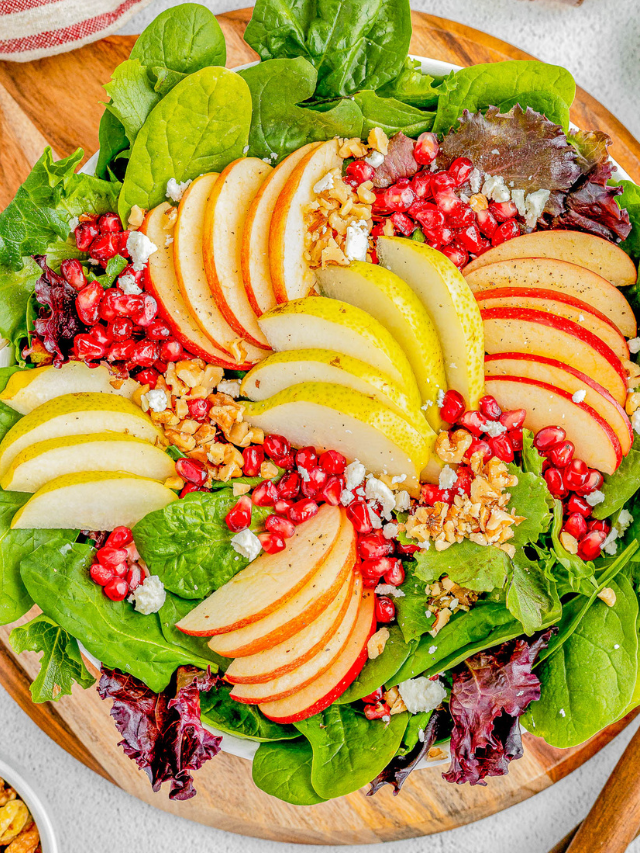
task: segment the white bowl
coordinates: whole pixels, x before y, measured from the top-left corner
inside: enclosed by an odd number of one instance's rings
[[[27,780],[22,771],[18,771],[11,765],[7,763],[0,756],[0,777],[17,791],[18,795],[25,803],[34,819],[39,831],[42,849],[43,853],[61,853],[56,839],[52,823],[49,817],[48,808],[40,796]]]

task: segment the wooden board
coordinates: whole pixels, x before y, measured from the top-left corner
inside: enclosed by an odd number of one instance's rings
[[[8,641],[10,627],[0,628],[0,683],[43,730],[80,761],[143,801],[186,818],[237,833],[281,841],[322,844],[359,844],[402,839],[443,831],[483,818],[545,789],[581,765],[620,732],[636,714],[631,715],[576,749],[557,750],[525,734],[525,758],[512,763],[508,777],[490,780],[487,787],[454,786],[444,782],[438,769],[414,772],[396,799],[388,789],[369,799],[362,791],[326,804],[306,808],[290,806],[264,794],[253,786],[249,762],[232,756],[219,755],[196,774],[197,798],[183,803],[170,802],[165,792],[153,795],[146,776],[117,747],[119,736],[108,714],[110,703],[101,702],[95,689],[77,690],[56,704],[32,705],[27,687],[38,671],[37,654],[14,655]],[[134,37],[112,37],[74,52],[27,64],[0,62],[0,210],[7,204],[47,143],[58,156],[66,156],[81,145],[89,156],[97,147],[97,128],[105,95],[100,86],[107,81],[113,68],[128,56]],[[432,16],[414,12],[412,53],[463,65],[497,60],[531,58],[512,46],[470,28]],[[636,181],[640,181],[640,145],[604,107],[580,89],[572,111],[572,120],[583,129],[604,129],[615,141],[611,153]],[[219,16],[227,41],[230,68],[256,57],[240,38],[251,12],[243,10]]]

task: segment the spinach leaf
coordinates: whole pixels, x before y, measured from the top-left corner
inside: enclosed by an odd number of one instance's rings
[[[279,799],[295,805],[311,805],[327,802],[314,789],[311,780],[311,771],[313,755],[311,746],[308,741],[301,739],[293,742],[280,742],[261,745],[254,758],[252,766],[252,778],[258,788]]]
[[[0,401],[0,440],[2,440],[8,431],[21,419],[22,415]]]
[[[636,626],[638,615],[638,600],[628,579],[621,573],[610,585],[616,595],[616,603],[611,607],[598,600],[589,609],[573,633],[537,670],[541,683],[541,698],[530,705],[522,720],[528,730],[543,737],[550,745],[564,748],[578,745],[617,719],[630,702],[636,681],[638,641]]]
[[[549,529],[552,517],[550,508],[551,498],[546,482],[542,477],[530,472],[524,472],[512,463],[509,467],[510,472],[518,477],[518,484],[509,488],[511,498],[507,506],[508,511],[515,509],[517,515],[525,518],[517,526],[513,525],[514,533],[513,538],[509,540],[516,548],[538,540],[542,534]]]
[[[355,95],[355,101],[360,108],[364,119],[362,130],[362,137],[367,138],[371,130],[376,127],[380,127],[390,137],[400,131],[410,137],[416,137],[423,132],[431,129],[435,117],[434,113],[425,112],[421,110],[390,97],[381,97],[375,92],[369,90],[360,92]]]
[[[544,91],[532,91],[528,92],[522,92],[506,99],[498,105],[500,113],[506,113],[518,103],[523,110],[529,108],[541,114],[554,123],[562,127],[567,132],[569,128],[570,118],[569,105],[559,95]]]
[[[549,575],[555,561],[553,557],[548,558],[547,571],[539,562],[529,559],[521,546],[515,552],[507,588],[506,604],[510,612],[521,622],[525,633],[529,635],[541,629],[549,613],[560,613],[561,607],[556,585]]]
[[[432,583],[446,574],[456,583],[474,591],[489,591],[503,586],[509,570],[509,558],[505,552],[494,546],[483,546],[466,539],[444,551],[438,552],[433,548],[415,553],[415,577]]]
[[[523,432],[522,465],[523,470],[534,474],[538,476],[542,475],[543,458],[533,444],[534,438],[533,432],[525,428]]]
[[[559,98],[569,107],[574,100],[576,87],[574,79],[565,68],[532,60],[510,60],[494,63],[474,65],[448,75],[439,88],[439,96],[434,131],[446,133],[454,127],[465,109],[474,113],[491,106],[497,106],[530,92],[544,92]]]
[[[116,279],[128,264],[128,260],[119,254],[108,260],[104,274],[97,276],[91,269],[87,274],[88,281],[98,281],[105,289],[110,287],[114,284]]]
[[[130,209],[135,203],[146,210],[164,201],[167,181],[173,177],[179,182],[212,171],[221,171],[229,162],[242,156],[247,143],[251,120],[251,101],[248,87],[239,75],[223,68],[209,67],[190,75],[177,85],[153,109],[139,133],[133,146],[120,196],[118,208],[122,221],[127,222]]]
[[[363,89],[377,89],[400,74],[408,49],[411,36],[410,8],[408,0],[318,0],[258,0],[244,35],[245,41],[264,59],[305,57],[318,69],[317,98],[328,98],[347,95]]]
[[[187,599],[202,599],[229,580],[249,563],[230,544],[234,535],[224,521],[227,512],[238,502],[231,489],[227,488],[213,493],[194,492],[162,509],[151,512],[135,525],[133,533],[137,548],[153,574],[158,574],[168,591]],[[259,526],[272,509],[253,507],[251,527]]]
[[[628,180],[621,180],[619,181],[611,181],[612,184],[623,187],[623,193],[616,197],[616,201],[620,208],[628,211],[632,229],[627,239],[620,244],[621,248],[636,260],[640,259],[640,187]]]
[[[592,562],[583,560],[579,557],[567,551],[561,543],[559,537],[561,532],[563,520],[563,510],[562,503],[558,500],[554,501],[554,512],[551,533],[552,549],[558,563],[564,569],[564,573],[556,571],[556,576],[565,582],[571,590],[576,592],[584,590],[584,581],[593,576],[595,570]],[[545,654],[543,653],[548,650],[542,650],[541,656]]]
[[[435,615],[426,615],[427,597],[425,582],[416,576],[414,570],[415,562],[405,562],[405,580],[400,588],[404,595],[395,599],[397,622],[407,643],[418,639],[430,630],[435,620]]]
[[[4,390],[11,376],[16,372],[20,372],[21,368],[17,365],[12,365],[12,366],[0,368],[0,392]]]
[[[395,755],[402,756],[408,755],[417,745],[420,740],[421,733],[423,734],[434,711],[428,711],[410,715],[408,724],[403,737],[402,743]]]
[[[40,267],[30,258],[25,258],[23,267],[18,271],[0,270],[0,336],[12,340],[19,327],[23,324],[29,299],[34,290],[35,283],[43,273]],[[0,253],[2,250],[2,239],[0,235]]]
[[[58,540],[41,546],[23,559],[21,563],[22,578],[32,598],[46,614],[77,639],[108,668],[117,668],[140,679],[154,692],[161,692],[167,685],[178,666],[190,664],[207,669],[208,661],[167,641],[161,631],[158,613],[146,616],[136,611],[126,602],[112,602],[103,593],[102,588],[92,581],[88,573],[95,551],[91,546],[84,544],[67,544],[61,548]]]
[[[345,704],[359,699],[372,693],[391,679],[404,663],[415,647],[417,643],[407,644],[404,640],[400,628],[396,625],[389,628],[389,638],[381,655],[374,659],[367,660],[362,670],[356,679],[339,698],[334,701],[338,704]]]
[[[71,695],[73,683],[77,683],[85,689],[93,685],[95,680],[86,668],[82,660],[77,641],[46,615],[41,614],[26,624],[13,629],[10,636],[10,643],[16,652],[30,651],[43,653],[40,663],[40,671],[30,687],[33,702],[58,701],[62,695]]]
[[[605,497],[604,501],[594,507],[593,517],[597,519],[604,519],[609,517],[624,506],[640,488],[640,449],[635,441],[626,457],[624,457],[618,469],[612,475],[604,474],[604,483],[601,489]]]
[[[324,711],[294,725],[310,741],[313,752],[311,775],[312,786],[320,796],[330,799],[349,794],[366,784],[378,775],[394,756],[402,741],[408,722],[408,713],[393,715],[387,725],[381,721],[370,721],[352,706],[333,704]]]
[[[177,646],[194,655],[209,662],[213,672],[226,669],[229,663],[228,659],[223,658],[211,650],[208,645],[209,637],[200,637],[187,635],[175,627],[177,622],[186,616],[198,603],[186,600],[167,592],[165,603],[159,611],[160,627],[163,635],[170,644]]]
[[[277,59],[266,61],[237,73],[246,81],[251,93],[253,109],[249,139],[249,156],[268,158],[274,164],[309,142],[330,139],[336,136],[351,137],[360,137],[362,132],[362,116],[357,104],[353,100],[344,99],[328,110],[320,112],[300,105],[314,94],[318,72],[306,59],[299,57],[295,59]]]
[[[117,117],[109,110],[107,106],[101,117],[99,128],[99,155],[96,167],[96,176],[103,179],[109,179],[109,168],[117,156],[129,148],[129,142],[123,126]]]
[[[231,686],[225,685],[203,694],[201,698],[201,711],[202,719],[213,727],[238,737],[261,742],[288,740],[298,738],[299,734],[293,726],[279,724],[267,719],[260,711],[258,707],[238,702],[230,698]]]
[[[124,130],[129,144],[132,146],[139,132],[153,108],[161,100],[161,96],[156,92],[149,78],[146,68],[136,59],[130,59],[120,64],[113,73],[110,82],[104,86],[111,99],[105,109],[115,116]]]
[[[432,76],[422,73],[419,61],[407,57],[402,70],[398,76],[377,90],[379,96],[385,98],[393,98],[406,104],[423,109],[433,108],[437,105],[439,94],[438,86],[442,79],[437,81]],[[432,85],[436,81],[436,88]]]

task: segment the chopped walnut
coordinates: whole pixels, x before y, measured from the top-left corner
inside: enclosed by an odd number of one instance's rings
[[[613,589],[606,587],[599,592],[597,597],[605,603],[609,607],[613,607],[616,602],[616,595]]]
[[[376,151],[384,155],[388,153],[389,140],[385,132],[380,127],[375,127],[369,132],[368,141],[369,145]]]
[[[382,627],[373,634],[368,640],[367,647],[368,658],[371,660],[375,659],[381,655],[390,636],[389,628]]]
[[[393,687],[384,693],[384,702],[390,707],[390,717],[396,714],[405,712],[407,709],[403,700],[397,687]]]
[[[459,429],[450,431],[443,430],[439,433],[435,445],[435,451],[438,457],[443,461],[447,463],[460,463],[471,445],[473,440],[471,433],[464,429]]]
[[[364,157],[368,152],[367,146],[358,137],[344,140],[339,150],[339,156],[345,159],[350,157],[357,158]]]
[[[133,205],[130,212],[128,220],[128,230],[137,230],[143,223],[146,211],[137,205]]]
[[[481,193],[473,194],[469,199],[469,204],[472,209],[476,212],[487,209],[489,205],[487,197]]]

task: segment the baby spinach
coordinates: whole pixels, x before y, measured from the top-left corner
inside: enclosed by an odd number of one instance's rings
[[[231,686],[225,685],[207,692],[201,696],[201,712],[203,720],[213,727],[238,737],[261,742],[268,742],[295,739],[299,737],[297,730],[292,726],[279,724],[267,719],[255,705],[250,705],[238,702],[230,698]]]
[[[525,633],[529,636],[542,627],[545,619],[550,612],[558,613],[561,607],[556,585],[549,575],[555,560],[549,556],[546,568],[537,561],[530,560],[521,547],[516,550],[512,563],[507,588],[506,604],[509,610],[521,623]]]
[[[415,575],[424,581],[433,582],[446,574],[456,583],[474,591],[489,591],[503,586],[509,569],[509,558],[505,552],[494,546],[483,546],[466,539],[440,553],[433,547],[427,550],[421,550],[415,554]]]
[[[565,549],[559,538],[562,529],[563,519],[563,505],[558,499],[554,501],[554,512],[551,533],[552,550],[557,562],[563,571],[556,569],[555,574],[561,584],[570,590],[576,592],[588,590],[590,593],[589,584],[589,579],[594,575],[594,566],[592,562],[583,560]]]
[[[315,790],[311,781],[311,770],[313,758],[312,748],[308,741],[301,739],[290,742],[265,743],[260,746],[254,758],[252,766],[252,777],[256,786],[272,796],[294,805],[311,805],[327,802]]]
[[[268,158],[274,164],[309,142],[331,139],[336,136],[349,137],[362,136],[362,115],[356,103],[349,99],[340,100],[336,105],[325,111],[314,110],[300,105],[314,94],[318,72],[306,59],[299,57],[295,59],[272,59],[238,72],[248,85],[251,93],[253,109],[249,139],[249,156]]]
[[[403,69],[398,76],[377,90],[379,96],[385,98],[393,98],[406,104],[423,109],[433,108],[437,105],[439,94],[438,86],[442,79],[436,81],[434,77],[422,73],[419,61],[406,57]],[[432,83],[436,83],[435,88]]]
[[[155,91],[145,67],[136,59],[130,59],[120,64],[113,73],[110,82],[104,86],[111,99],[105,109],[115,116],[123,128],[127,138],[129,145],[133,145],[139,132],[153,108],[161,99],[161,95]]]
[[[9,430],[20,420],[22,416],[12,408],[1,402],[0,403],[0,440],[4,437]]]
[[[175,627],[177,622],[184,618],[198,603],[181,598],[167,591],[165,603],[159,611],[160,627],[163,635],[170,644],[178,646],[191,654],[209,662],[213,673],[220,669],[224,670],[228,666],[229,660],[221,657],[211,650],[208,645],[209,637],[200,637],[187,635]]]
[[[76,639],[69,634],[46,615],[41,614],[26,624],[13,629],[10,636],[10,643],[16,652],[30,651],[43,653],[40,663],[40,671],[30,687],[33,702],[58,701],[62,695],[71,695],[73,684],[77,683],[85,689],[91,686],[95,681],[84,665]]]
[[[368,90],[360,92],[355,95],[355,101],[360,108],[364,121],[362,127],[362,137],[367,138],[371,130],[376,127],[380,127],[389,137],[400,131],[410,137],[417,137],[423,132],[430,130],[433,125],[435,114],[423,111],[391,97],[381,97],[375,92]]]
[[[611,181],[612,184],[623,187],[623,191],[621,195],[617,196],[616,201],[620,208],[628,211],[632,229],[628,237],[620,244],[623,249],[637,261],[640,259],[640,187],[628,180],[623,180],[619,181]]]
[[[95,172],[97,177],[109,180],[110,174],[110,168],[117,156],[129,148],[129,142],[125,129],[120,121],[109,109],[108,104],[102,115],[99,126],[99,154]]]
[[[408,0],[345,0],[341,3],[310,0],[258,0],[244,36],[245,40],[263,59],[305,57],[319,70],[316,97],[324,99],[351,94],[362,89],[377,89],[400,74],[408,49],[411,36],[411,20]]]
[[[311,785],[320,796],[330,799],[351,793],[374,779],[387,765],[396,753],[402,741],[408,722],[408,713],[393,715],[388,723],[378,720],[370,721],[351,705],[339,705],[333,704],[324,711],[305,720],[295,723],[295,727],[310,741],[313,753],[311,773]]]
[[[594,507],[593,518],[604,519],[609,517],[624,506],[640,488],[640,450],[635,441],[627,456],[623,458],[621,464],[612,475],[604,474],[604,483],[601,489],[605,497],[604,501]]]
[[[564,748],[578,745],[615,720],[630,702],[636,681],[638,641],[636,626],[638,614],[638,600],[628,579],[622,573],[610,585],[616,595],[616,603],[611,607],[598,600],[589,609],[571,636],[536,669],[542,685],[541,698],[530,706],[522,720],[531,733],[543,736],[550,745]]]
[[[60,547],[59,540],[42,545],[21,561],[22,578],[32,598],[48,616],[79,641],[107,667],[119,669],[140,679],[154,692],[161,692],[167,685],[178,666],[189,664],[206,669],[210,662],[167,641],[161,631],[158,614],[146,616],[136,611],[126,602],[112,602],[104,594],[101,587],[92,581],[88,571],[96,551],[89,545],[68,543]]]
[[[229,580],[248,564],[248,560],[236,552],[230,544],[234,535],[225,524],[225,515],[238,502],[231,489],[227,488],[213,493],[193,493],[145,516],[132,530],[138,550],[153,574],[157,574],[170,592],[187,599],[202,599]],[[260,525],[272,509],[253,507],[252,518],[254,527]]]
[[[374,659],[368,659],[358,677],[336,701],[337,704],[345,704],[359,699],[372,693],[391,679],[403,664],[415,647],[417,643],[407,644],[404,640],[400,629],[397,625],[389,627],[389,638],[381,655]]]
[[[435,615],[426,615],[427,598],[425,582],[417,577],[414,570],[415,562],[405,562],[405,580],[400,588],[404,596],[395,598],[397,621],[407,643],[418,639],[430,630],[435,620]]]
[[[119,200],[118,209],[123,222],[127,222],[130,209],[135,203],[146,210],[164,201],[167,181],[172,177],[180,182],[209,171],[221,171],[229,162],[242,156],[247,143],[251,120],[251,99],[247,85],[239,75],[223,68],[207,67],[189,76],[179,83],[152,110],[135,140]]]
[[[401,745],[398,749],[396,755],[401,756],[408,755],[416,746],[420,742],[421,732],[423,736],[433,712],[429,711],[410,715],[408,724],[403,737]]]

